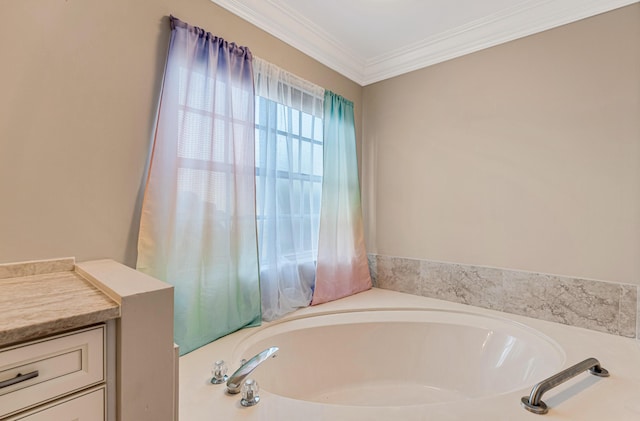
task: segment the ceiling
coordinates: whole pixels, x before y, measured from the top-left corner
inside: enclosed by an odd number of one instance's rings
[[[479,50],[634,3],[640,0],[211,0],[215,3],[250,22],[363,86]]]

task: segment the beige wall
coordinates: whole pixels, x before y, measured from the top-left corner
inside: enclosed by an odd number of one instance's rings
[[[168,14],[251,48],[255,54],[355,101],[358,138],[364,121],[363,198],[369,250],[383,254],[521,269],[626,282],[640,283],[640,9],[638,4],[362,88],[207,0],[70,0],[10,0],[1,2],[0,53],[0,262],[76,255],[78,261],[108,257],[131,266],[135,264],[139,209],[154,116],[169,37]]]
[[[364,87],[364,184],[363,195],[369,251],[389,255],[510,268],[640,284],[640,4],[618,10]]]
[[[4,0],[0,4],[0,55],[0,262],[74,256],[80,261],[99,258],[110,258],[131,266],[135,265],[140,202],[154,116],[170,33],[168,19],[170,14],[231,41],[247,46],[257,55],[354,101],[358,135],[361,131],[361,87],[207,0]]]

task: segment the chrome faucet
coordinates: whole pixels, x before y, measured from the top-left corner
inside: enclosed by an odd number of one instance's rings
[[[241,365],[229,378],[227,382],[227,392],[230,394],[236,394],[240,392],[242,384],[245,378],[259,366],[263,362],[271,357],[275,357],[279,347],[271,347],[259,353]]]

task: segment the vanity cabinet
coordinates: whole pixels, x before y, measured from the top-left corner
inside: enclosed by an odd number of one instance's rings
[[[72,258],[0,264],[0,421],[177,421],[178,354],[173,342],[173,287],[167,284],[112,260],[100,260],[78,263]]]
[[[16,420],[29,420],[90,421],[105,420],[106,386],[106,327],[104,323],[94,326],[0,349],[0,419]]]

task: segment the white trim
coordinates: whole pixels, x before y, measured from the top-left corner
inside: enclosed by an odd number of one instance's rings
[[[360,84],[363,78],[365,59],[355,52],[350,50],[342,43],[334,39],[312,21],[270,0],[210,0],[313,58],[348,78]]]
[[[368,60],[365,66],[366,71],[361,85],[366,85],[441,62],[563,25],[637,2],[638,0],[548,0],[544,2],[530,1],[440,34],[436,37],[430,38],[398,50]]]
[[[455,28],[389,53],[366,59],[333,37],[309,19],[296,13],[275,0],[210,0],[264,30],[359,84],[363,86],[480,50],[638,2],[639,0],[530,0],[513,7]]]

